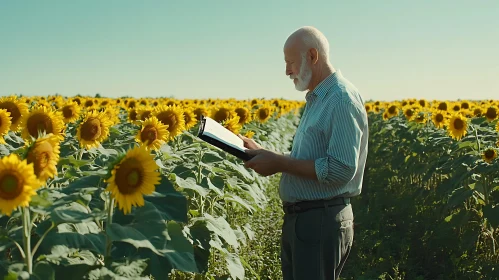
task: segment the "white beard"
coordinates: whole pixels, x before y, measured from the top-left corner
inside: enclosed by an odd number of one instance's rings
[[[311,69],[307,66],[306,61],[306,56],[302,54],[302,59],[299,74],[297,75],[290,75],[290,79],[294,80],[296,77],[298,80],[295,86],[296,90],[301,91],[306,91],[310,83],[312,77],[312,73]]]

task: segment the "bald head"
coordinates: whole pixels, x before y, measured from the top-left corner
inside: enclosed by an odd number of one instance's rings
[[[312,90],[317,84],[334,70],[329,61],[329,45],[328,41],[322,32],[315,28],[310,26],[305,26],[293,32],[287,39],[284,45],[284,53],[286,64],[286,74],[294,81],[295,87],[298,91]]]
[[[292,49],[296,50],[302,54],[313,49],[314,49],[318,52],[320,61],[328,62],[329,58],[329,44],[327,39],[322,32],[320,32],[317,28],[310,26],[306,26],[296,30],[289,36],[284,45],[284,49]]]

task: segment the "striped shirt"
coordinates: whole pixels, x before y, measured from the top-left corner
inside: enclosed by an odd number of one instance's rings
[[[297,129],[289,156],[301,160],[315,160],[315,170],[318,180],[316,181],[282,172],[279,190],[282,201],[290,203],[299,201],[327,199],[339,196],[352,197],[361,194],[364,170],[367,155],[368,141],[368,121],[363,98],[353,84],[346,80],[339,70],[324,79],[313,91],[306,93],[306,104]]]

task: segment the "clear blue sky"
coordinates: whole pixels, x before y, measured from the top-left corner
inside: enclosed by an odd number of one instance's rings
[[[236,0],[196,0],[132,1],[124,0],[42,1],[0,0],[0,94],[48,95],[57,93],[67,96],[100,94],[107,97],[130,96],[174,96],[178,98],[247,98],[260,97],[304,100],[304,93],[296,91],[291,80],[286,76],[282,48],[284,41],[291,32],[304,25],[312,25],[321,30],[329,39],[332,64],[357,86],[366,99],[390,100],[414,97],[434,99],[499,99],[499,1],[463,1],[459,0],[421,1],[354,1],[324,0],[320,1]]]

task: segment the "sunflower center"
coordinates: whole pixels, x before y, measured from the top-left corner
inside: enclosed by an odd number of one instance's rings
[[[413,116],[414,113],[412,109],[408,109],[406,112],[406,115],[409,117]]]
[[[164,111],[162,112],[161,112],[156,116],[159,121],[166,125],[168,125],[168,128],[169,132],[173,132],[176,129],[177,125],[177,120],[176,116],[174,112]]]
[[[189,114],[186,112],[184,112],[184,119],[186,124],[188,124],[191,120],[190,114]]]
[[[262,108],[264,109],[260,109],[259,112],[259,117],[260,119],[264,119],[268,117],[269,113],[269,109],[267,108]]]
[[[453,108],[453,110],[457,112],[458,111],[460,110],[460,106],[459,105],[455,105]]]
[[[224,121],[225,120],[229,118],[230,114],[229,110],[226,109],[226,108],[222,108],[216,112],[214,116],[214,119],[218,122]]]
[[[142,183],[143,179],[144,179],[142,166],[138,160],[131,158],[121,163],[116,172],[115,182],[120,192],[121,193],[126,195],[135,193]]]
[[[486,116],[488,119],[493,119],[497,118],[497,110],[495,108],[491,107],[490,107],[487,109]]]
[[[97,139],[101,134],[101,123],[99,119],[95,118],[89,118],[87,121],[82,124],[81,133],[81,138],[88,141],[93,141]]]
[[[442,110],[446,111],[447,109],[447,104],[445,103],[441,103],[438,105],[438,109],[441,110]]]
[[[74,112],[71,106],[66,106],[62,108],[63,115],[65,118],[69,118],[73,117],[74,113]]]
[[[494,150],[490,149],[486,151],[485,152],[484,154],[487,159],[493,159],[495,155],[495,154]]]
[[[454,122],[454,128],[458,130],[462,129],[464,128],[464,124],[463,120],[459,119],[456,119]]]
[[[28,131],[30,135],[36,138],[38,137],[38,133],[39,131],[49,133],[53,133],[52,121],[51,120],[50,116],[47,115],[43,113],[37,113],[31,116],[30,116],[28,120],[27,121],[27,125]]]
[[[395,114],[396,110],[396,106],[393,105],[389,107],[388,112],[391,114]]]
[[[443,115],[439,113],[439,114],[436,115],[436,121],[438,122],[442,122],[444,119]]]
[[[239,123],[243,123],[247,120],[248,116],[248,111],[242,108],[238,108],[237,107],[236,112],[238,115],[240,119]]]
[[[157,129],[153,126],[151,125],[149,125],[145,127],[141,133],[141,138],[142,142],[150,141],[148,142],[151,143],[155,140],[157,139],[158,133]]]
[[[469,109],[469,104],[465,102],[461,104],[461,108],[465,109]]]
[[[134,121],[137,120],[137,112],[135,110],[131,110],[129,114],[129,116],[130,120]]]
[[[6,102],[1,104],[0,105],[0,109],[4,109],[10,112],[10,116],[11,120],[12,123],[16,123],[20,118],[21,117],[21,113],[19,109],[14,102]]]
[[[144,111],[141,115],[141,120],[145,120],[151,116],[151,112],[149,109],[148,111]]]
[[[0,180],[0,198],[7,200],[11,200],[17,197],[22,191],[22,186],[19,182],[18,177],[12,174],[5,174]]]
[[[132,172],[128,174],[127,180],[129,185],[131,186],[135,186],[139,183],[140,177],[139,171],[135,170],[132,171]]]
[[[93,101],[91,100],[89,100],[85,102],[85,107],[89,107],[93,106]]]

